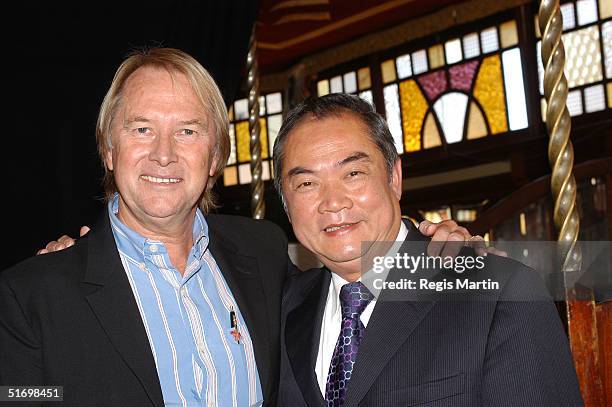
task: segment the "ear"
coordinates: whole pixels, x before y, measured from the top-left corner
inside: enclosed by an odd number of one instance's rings
[[[402,192],[402,162],[399,157],[394,164],[392,169],[391,178],[391,186],[396,195],[398,202],[401,198]]]
[[[113,155],[113,150],[114,149],[110,148],[107,151],[106,150],[104,162],[106,167],[109,171],[113,171],[114,167],[113,164],[113,160],[112,153]]]
[[[214,151],[212,160],[209,171],[209,176],[212,177],[214,176],[217,169],[217,167],[219,160],[219,156],[218,152]]]

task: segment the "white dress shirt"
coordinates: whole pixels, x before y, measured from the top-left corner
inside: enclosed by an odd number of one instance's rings
[[[342,318],[339,295],[342,286],[349,283],[338,275],[332,272],[332,277],[329,288],[322,321],[319,346],[315,369],[318,383],[322,394],[325,394],[325,389],[330,366],[336,343],[340,334]],[[366,328],[376,303],[376,298],[367,305],[360,318],[362,323]],[[396,240],[402,242],[406,239],[408,232],[407,228],[402,221]],[[389,253],[393,257],[396,253]]]

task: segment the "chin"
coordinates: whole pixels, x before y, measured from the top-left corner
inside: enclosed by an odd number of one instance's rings
[[[178,210],[177,206],[170,203],[166,201],[161,202],[157,201],[158,202],[152,201],[154,202],[146,202],[144,206],[144,212],[151,216],[158,218],[165,218],[177,214]]]

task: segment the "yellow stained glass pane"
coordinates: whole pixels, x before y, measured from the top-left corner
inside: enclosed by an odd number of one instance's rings
[[[233,121],[234,119],[233,109],[233,105],[229,107],[228,113],[229,121]]]
[[[329,84],[328,80],[322,80],[318,82],[317,86],[317,90],[318,96],[323,96],[329,94]]]
[[[444,51],[443,47],[440,43],[428,49],[429,59],[429,63],[430,69],[434,69],[442,66],[445,64]]]
[[[360,90],[369,89],[371,86],[371,79],[369,66],[358,70],[358,85]]]
[[[608,99],[607,104],[608,104],[608,108],[612,108],[612,82],[608,82],[610,83],[607,83],[607,95]]]
[[[506,115],[505,99],[502,79],[501,62],[499,55],[493,55],[483,59],[476,81],[473,94],[483,108],[492,134],[497,134],[508,130]]]
[[[268,150],[268,145],[267,128],[266,119],[264,118],[260,118],[260,141],[262,154],[261,154],[263,159],[267,159],[269,157]]]
[[[587,84],[601,80],[603,75],[599,36],[599,30],[597,26],[592,26],[587,28],[571,32],[563,35],[563,41],[565,48],[566,55],[565,74],[570,88]]]
[[[238,182],[237,168],[234,166],[229,166],[231,167],[226,167],[224,170],[223,178],[224,182],[224,186],[229,186],[236,185]]]
[[[394,60],[387,60],[381,64],[381,70],[383,83],[387,83],[392,82],[396,80],[396,76]]]
[[[436,147],[442,145],[440,136],[433,114],[430,112],[427,116],[424,127],[423,136],[423,148],[426,149]]]
[[[248,121],[243,121],[236,124],[235,128],[237,141],[238,162],[245,162],[250,160],[250,141],[249,128]]]
[[[468,123],[467,135],[467,139],[475,139],[487,136],[487,129],[485,120],[480,109],[475,102],[471,102],[470,107]]]
[[[501,43],[503,48],[510,47],[518,43],[518,38],[516,22],[513,20],[504,23],[500,25],[501,39]]]
[[[600,19],[604,19],[612,16],[612,2],[609,0],[599,0],[599,9]]]
[[[414,80],[408,80],[400,83],[400,101],[402,109],[402,125],[404,137],[405,152],[411,152],[420,150],[421,144],[421,129],[424,117],[428,109],[428,103]]]
[[[236,124],[236,132],[238,156],[238,162],[245,162],[250,160],[250,133],[248,123],[248,121],[244,121]],[[268,148],[267,127],[265,118],[260,118],[260,140],[262,152],[262,158],[268,158]]]

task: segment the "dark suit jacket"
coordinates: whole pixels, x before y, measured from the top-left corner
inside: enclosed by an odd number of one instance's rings
[[[107,214],[89,234],[67,250],[31,258],[0,274],[0,385],[64,385],[64,405],[79,406],[163,406],[163,398],[155,365],[143,324],[130,286],[120,261]],[[287,242],[284,233],[272,223],[240,217],[209,215],[207,219],[210,237],[210,248],[236,300],[251,335],[266,405],[275,405],[278,386],[280,309],[282,287],[287,271]]]
[[[501,289],[477,298],[456,298],[442,292],[415,300],[390,301],[383,292],[376,304],[367,326],[348,387],[345,407],[364,406],[388,407],[409,406],[539,406],[581,406],[582,402],[567,340],[555,307],[547,297],[543,296],[544,288],[539,276],[532,270],[510,259],[489,255],[485,267],[501,284]],[[281,382],[279,392],[279,406],[323,406],[324,402],[316,380],[315,369],[322,318],[331,277],[330,272],[324,269],[314,269],[297,274],[288,280],[283,301],[283,325],[281,333]],[[423,249],[428,240],[408,223],[409,234],[401,250],[410,253],[417,244],[409,241],[421,241]],[[388,278],[402,276],[392,269]]]

